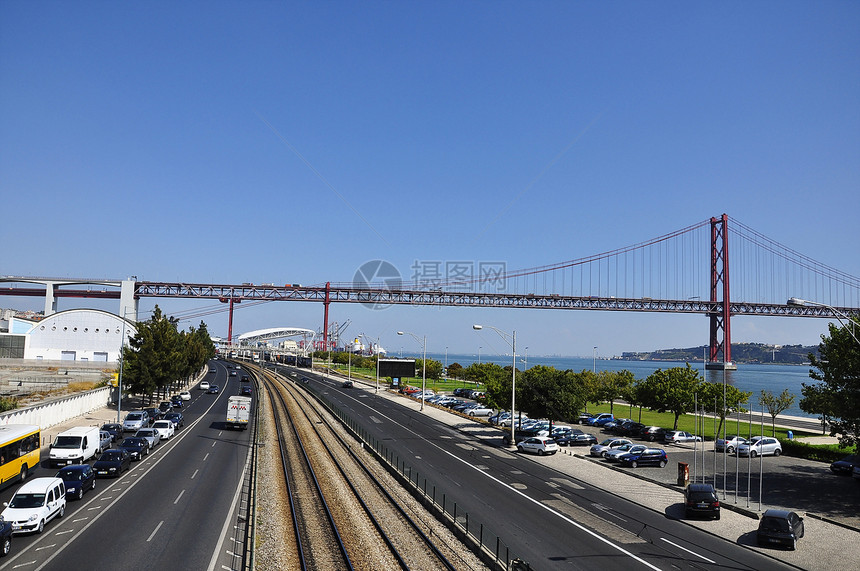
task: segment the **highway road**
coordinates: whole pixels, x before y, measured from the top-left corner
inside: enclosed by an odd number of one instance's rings
[[[233,561],[224,542],[236,533],[228,523],[235,519],[231,514],[248,457],[250,431],[222,431],[228,395],[238,393],[237,376],[229,380],[225,366],[219,363],[207,378],[224,388],[219,395],[206,394],[196,388],[191,389],[193,398],[182,410],[186,424],[171,440],[162,442],[143,461],[132,463],[132,469],[116,479],[98,479],[94,491],[87,492],[82,501],[68,500],[65,517],[48,522],[44,534],[15,535],[11,554],[0,562],[0,569],[30,570],[108,569],[149,570],[158,568],[192,570],[231,568]],[[32,477],[53,476],[57,470],[40,467]],[[3,490],[0,497],[7,502],[18,485]]]
[[[529,562],[536,569],[757,569],[786,569],[784,564],[592,486],[551,468],[466,436],[449,425],[369,391],[341,388],[340,382],[302,371],[311,381],[305,385],[322,394],[344,410],[387,450],[387,454],[417,471],[419,481],[428,480],[428,490],[435,485],[438,502],[443,492],[448,509],[456,502],[458,515],[468,513],[470,528],[477,535],[478,521],[484,524],[484,536],[495,533],[509,546],[510,554]]]

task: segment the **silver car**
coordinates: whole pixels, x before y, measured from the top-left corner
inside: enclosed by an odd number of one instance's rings
[[[132,411],[127,414],[123,423],[123,431],[126,432],[130,431],[135,432],[140,429],[148,426],[149,422],[148,414],[144,411]]]
[[[777,439],[772,437],[767,437],[757,436],[752,438],[752,442],[743,444],[738,447],[738,454],[741,456],[750,456],[752,459],[759,455],[763,456],[768,455],[779,456],[782,452],[781,445]]]
[[[597,457],[605,457],[605,453],[611,449],[619,447],[625,444],[633,444],[630,440],[623,438],[609,438],[598,444],[593,445],[590,449],[590,455]]]
[[[149,445],[149,449],[152,450],[160,441],[161,437],[157,429],[150,428],[144,428],[137,431],[134,436],[138,438],[142,438],[146,439]]]
[[[715,442],[715,450],[719,452],[725,452],[731,455],[740,445],[748,443],[745,438],[735,435],[730,435],[725,438],[717,438]]]
[[[629,443],[630,444],[625,444],[615,448],[610,449],[604,452],[603,457],[609,462],[618,462],[620,455],[628,453],[638,453],[644,451],[647,447],[646,445]]]

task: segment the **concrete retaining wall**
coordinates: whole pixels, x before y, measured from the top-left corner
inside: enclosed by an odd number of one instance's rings
[[[25,408],[13,410],[0,414],[0,425],[13,424],[31,424],[38,425],[43,431],[47,428],[85,414],[108,405],[113,387],[102,387],[96,389],[45,402]]]

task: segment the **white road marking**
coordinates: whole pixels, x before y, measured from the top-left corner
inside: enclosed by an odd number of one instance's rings
[[[190,479],[194,479],[198,472],[198,470],[195,470]]]
[[[677,548],[687,552],[700,558],[703,560],[712,564],[715,564],[715,561],[709,559],[695,552],[681,546],[665,538],[660,537],[660,539],[676,547]]]
[[[185,491],[184,488],[179,494],[174,502],[174,506],[175,505],[178,503],[180,499],[183,495]]]
[[[152,533],[147,540],[147,542],[150,542],[156,534],[162,525],[163,525],[164,521],[162,520],[156,527],[153,531]]]

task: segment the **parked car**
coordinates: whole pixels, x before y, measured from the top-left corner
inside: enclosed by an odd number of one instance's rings
[[[209,394],[215,394],[219,393],[219,389],[220,390],[218,385],[212,384],[209,388],[207,392]]]
[[[719,452],[724,452],[731,454],[735,452],[740,445],[748,443],[745,438],[735,435],[728,435],[725,439],[721,438],[717,438],[715,441],[715,450]]]
[[[57,472],[56,477],[60,478],[64,481],[67,497],[75,497],[79,500],[83,498],[84,492],[95,488],[95,473],[89,464],[79,464],[63,467]]]
[[[797,539],[804,537],[804,527],[803,518],[793,511],[774,509],[767,509],[760,520],[756,536],[758,545],[786,545],[792,550],[796,549]]]
[[[637,453],[645,450],[648,446],[641,444],[636,444],[630,443],[605,451],[603,457],[609,462],[618,462],[619,457],[623,454],[630,453]]]
[[[531,452],[540,455],[555,454],[558,450],[558,446],[554,440],[546,436],[538,436],[534,437],[531,437],[517,443],[517,449],[519,453]]]
[[[663,441],[665,436],[665,429],[657,426],[646,426],[640,431],[639,437],[650,442],[659,441]]]
[[[184,426],[184,418],[182,413],[176,412],[173,412],[166,414],[163,420],[167,420],[172,422],[175,430]]]
[[[665,442],[670,443],[702,442],[702,438],[685,431],[670,431],[665,434],[664,438]]]
[[[619,430],[621,425],[625,422],[631,421],[631,419],[621,418],[621,419],[618,418],[611,420],[603,425],[604,431],[615,434],[619,434]]]
[[[209,390],[210,386],[210,383],[206,381],[202,381],[201,383],[200,381],[199,388],[201,390]]]
[[[175,430],[173,422],[169,420],[164,419],[157,421],[153,424],[152,429],[157,431],[159,435],[161,440],[169,440],[174,434]]]
[[[149,426],[148,414],[143,411],[132,411],[126,414],[123,424],[123,432],[135,432],[138,430]]]
[[[470,416],[489,416],[493,414],[494,410],[483,405],[479,405],[468,410],[467,414]]]
[[[123,436],[123,425],[118,423],[107,423],[102,426],[100,430],[106,431],[110,433],[112,437],[112,441],[116,442],[121,440]]]
[[[580,432],[582,431],[577,432],[571,431],[571,432],[555,440],[559,445],[570,446],[589,446],[597,444],[597,438],[591,434]]]
[[[830,469],[834,474],[851,476],[855,467],[860,465],[860,456],[853,454],[845,457],[835,462],[831,463]]]
[[[614,420],[614,415],[611,413],[602,413],[587,420],[586,423],[591,426],[596,426],[600,427],[613,420]]]
[[[149,443],[145,438],[133,437],[127,437],[117,447],[128,451],[132,461],[140,460],[149,453],[150,448]]]
[[[596,457],[604,457],[604,453],[610,449],[619,447],[626,444],[631,444],[631,441],[625,438],[607,438],[599,444],[591,445],[590,451],[590,455]]]
[[[130,469],[130,453],[125,449],[119,448],[105,451],[93,465],[93,470],[97,477],[118,477],[125,470]]]
[[[186,401],[191,400],[191,393],[187,391],[183,391],[179,393],[179,395],[181,400]]]
[[[639,466],[658,466],[663,469],[668,461],[665,450],[653,448],[645,448],[644,450],[634,453],[627,453],[618,457],[619,463],[623,465],[635,468]]]
[[[66,505],[65,484],[61,478],[53,477],[42,477],[33,479],[25,483],[17,490],[8,503],[4,502],[5,509],[0,514],[0,520],[10,522],[14,533],[42,532],[46,523],[55,518],[61,518],[64,514]]]
[[[782,452],[781,445],[777,439],[772,437],[765,437],[757,436],[752,438],[752,442],[743,444],[738,447],[738,455],[743,456],[748,456],[754,458],[759,455],[770,455],[779,456]]]
[[[149,428],[145,428],[136,432],[135,435],[136,438],[141,438],[145,439],[148,443],[149,450],[152,450],[160,441],[160,434],[155,429]]]
[[[711,484],[695,483],[690,483],[685,490],[685,516],[690,517],[696,515],[705,515],[717,520],[720,520],[720,502],[714,488]]]
[[[577,423],[582,424],[588,424],[588,420],[594,417],[592,416],[595,416],[589,413],[580,413],[577,419]]]

